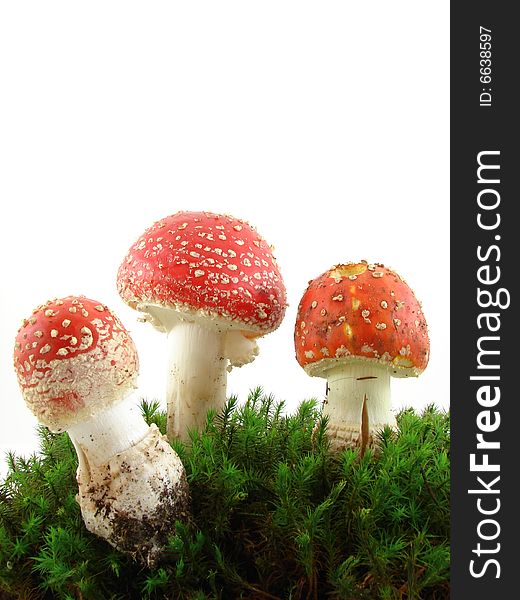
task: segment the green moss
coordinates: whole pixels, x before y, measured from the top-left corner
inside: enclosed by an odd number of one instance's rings
[[[173,444],[186,466],[192,497],[194,524],[190,527],[178,524],[176,536],[170,539],[164,563],[151,573],[85,530],[75,498],[76,455],[67,435],[54,435],[40,428],[41,453],[28,459],[8,455],[9,474],[0,486],[0,589],[16,598],[104,599],[132,598],[239,599],[315,599],[322,598],[382,600],[449,599],[449,415],[429,406],[420,416],[407,409],[398,416],[398,432],[382,431],[379,455],[349,451],[334,455],[327,449],[326,422],[321,420],[315,401],[304,401],[293,415],[283,415],[283,405],[256,389],[242,407],[231,397],[223,413],[210,416],[202,434],[192,433],[190,444]],[[143,403],[144,418],[165,430],[165,417],[156,403]]]

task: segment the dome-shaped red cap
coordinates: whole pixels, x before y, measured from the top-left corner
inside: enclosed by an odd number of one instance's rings
[[[341,362],[374,361],[387,368],[394,377],[418,376],[427,365],[429,356],[429,340],[426,322],[420,304],[412,291],[398,274],[380,264],[369,264],[362,262],[337,265],[310,282],[299,304],[295,329],[296,358],[308,374],[319,376],[327,369]]]
[[[116,316],[103,304],[82,296],[69,296],[64,298],[52,300],[36,308],[30,317],[24,321],[16,336],[14,355],[14,365],[22,393],[29,407],[39,420],[54,431],[66,430],[68,426],[89,418],[97,412],[122,399],[134,388],[138,372],[138,358],[135,346],[127,331]]]
[[[140,304],[171,308],[187,315],[200,312],[222,321],[226,321],[245,330],[261,335],[276,329],[282,321],[286,307],[286,291],[278,266],[266,241],[247,223],[228,215],[185,211],[174,214],[154,223],[132,246],[118,271],[117,286],[122,299],[135,309]]]

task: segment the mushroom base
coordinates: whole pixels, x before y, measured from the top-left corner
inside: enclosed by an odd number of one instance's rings
[[[77,474],[79,489],[77,500],[80,506],[84,522],[88,530],[104,539],[117,549],[131,555],[134,559],[151,568],[159,561],[168,537],[174,533],[176,520],[189,521],[190,503],[189,490],[184,468],[180,459],[156,426],[152,423],[147,434],[139,443],[116,455],[101,465],[91,465],[87,461],[81,461]]]
[[[363,438],[361,428],[354,428],[346,426],[329,424],[327,428],[327,436],[332,450],[338,452],[347,449],[362,449],[363,451],[369,448],[376,453],[379,447],[378,438],[378,430],[373,430],[369,432],[367,437]]]

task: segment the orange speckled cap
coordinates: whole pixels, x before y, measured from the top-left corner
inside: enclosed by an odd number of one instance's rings
[[[386,367],[394,377],[418,376],[427,366],[429,355],[429,339],[426,322],[420,304],[407,284],[398,274],[381,264],[372,264],[363,261],[337,265],[310,282],[299,304],[295,328],[296,359],[309,375],[322,376],[325,371],[339,364],[360,361],[370,361]]]

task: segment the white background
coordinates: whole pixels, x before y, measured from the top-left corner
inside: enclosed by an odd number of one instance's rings
[[[260,341],[260,355],[254,363],[230,373],[229,390],[244,399],[248,390],[259,384],[293,409],[305,397],[323,398],[325,381],[307,377],[294,358],[293,329],[298,302],[309,280],[338,262],[365,259],[393,267],[406,279],[423,304],[431,335],[431,361],[419,379],[392,380],[394,406],[449,405],[449,103],[448,92],[449,2],[285,2],[257,2],[88,2],[2,3],[0,10],[0,260],[0,475],[4,472],[3,453],[9,448],[25,455],[37,448],[32,417],[20,396],[12,363],[13,340],[21,321],[34,307],[50,298],[80,293],[107,304],[121,317],[137,344],[141,362],[140,391],[143,396],[163,398],[165,338],[146,324],[137,323],[136,314],[119,299],[115,287],[115,273],[129,246],[153,221],[182,209],[227,212],[251,222],[272,245],[284,276],[290,305],[281,328]]]

